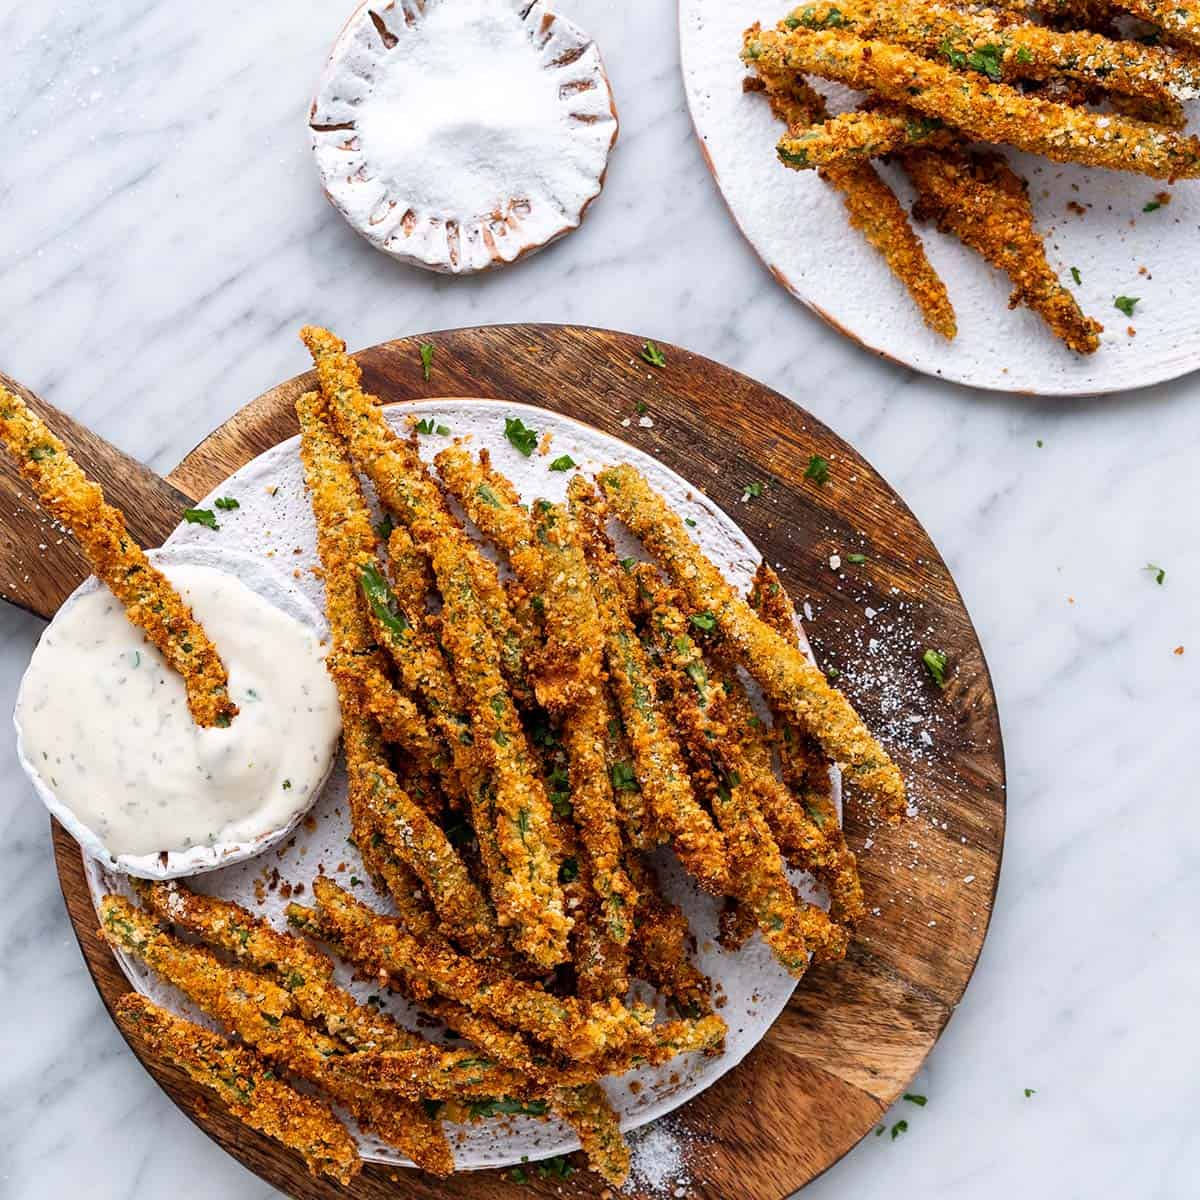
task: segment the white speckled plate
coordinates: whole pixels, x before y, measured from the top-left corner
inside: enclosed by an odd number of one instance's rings
[[[742,31],[757,19],[770,28],[794,6],[787,0],[679,0],[682,69],[689,106],[706,157],[736,223],[779,282],[833,326],[878,354],[920,371],[971,386],[1049,396],[1108,393],[1169,380],[1200,367],[1200,312],[1193,303],[1195,263],[1200,259],[1200,183],[1186,181],[1173,186],[1132,174],[1064,165],[1009,150],[1009,162],[1026,178],[1051,265],[1070,286],[1072,266],[1079,271],[1078,297],[1083,310],[1106,326],[1099,351],[1085,358],[1066,350],[1028,309],[1008,310],[1009,280],[955,240],[928,226],[920,230],[930,259],[945,282],[958,317],[959,336],[950,344],[927,328],[907,294],[879,256],[847,222],[840,196],[813,173],[791,171],[778,162],[774,147],[782,131],[761,95],[742,93],[744,70],[739,58]],[[912,200],[908,183],[896,168],[881,168],[905,204]],[[1115,296],[1139,297],[1132,320],[1113,306]],[[1147,214],[1142,208],[1161,191],[1170,192],[1171,203]]]
[[[432,417],[456,436],[472,435],[471,447],[488,446],[498,469],[510,476],[524,499],[563,499],[570,473],[548,471],[549,461],[566,452],[588,473],[611,461],[629,461],[638,466],[678,510],[696,520],[695,536],[736,586],[748,587],[760,556],[733,520],[687,482],[644,453],[581,423],[533,407],[492,401],[448,400],[409,404],[388,410],[393,424],[402,430],[404,417]],[[605,1085],[626,1131],[648,1123],[685,1103],[734,1067],[764,1035],[796,987],[756,936],[738,954],[728,954],[716,944],[718,904],[693,886],[669,852],[659,851],[665,889],[687,912],[698,941],[698,962],[727,1001],[720,1011],[730,1026],[725,1053],[717,1058],[691,1054],[659,1068],[638,1070]],[[322,590],[311,569],[316,565],[315,532],[297,452],[298,439],[290,439],[245,465],[212,494],[236,497],[241,507],[222,516],[219,534],[196,525],[182,525],[167,542],[169,546],[207,544],[217,539],[284,569],[313,604],[322,604]],[[195,882],[202,890],[234,899],[282,926],[287,897],[306,903],[318,868],[369,902],[386,909],[387,901],[375,894],[348,839],[344,770],[339,763],[308,818],[282,846],[254,860],[204,875]],[[459,1170],[500,1167],[578,1149],[578,1139],[561,1123],[521,1119],[470,1125],[456,1131],[455,1156]],[[138,962],[118,953],[122,968],[136,990],[195,1018],[199,1014]],[[504,417],[517,416],[540,434],[552,434],[551,453],[524,458],[503,439]],[[94,900],[125,887],[124,878],[91,861],[86,871]],[[410,1166],[396,1151],[370,1137],[358,1138],[364,1154],[370,1160]],[[448,437],[422,436],[422,453],[428,460],[449,441]],[[363,999],[375,989],[353,982],[349,971],[339,967],[339,979]],[[819,903],[827,903],[810,878],[797,873],[792,879]],[[396,997],[386,1003],[398,1018],[411,1024],[413,1012]],[[638,553],[636,544],[626,537],[621,553]]]
[[[333,46],[309,115],[313,149],[326,195],[355,231],[384,253],[413,265],[457,275],[507,264],[577,228],[601,188],[618,125],[611,89],[596,45],[583,31],[538,0],[367,0],[354,13]]]

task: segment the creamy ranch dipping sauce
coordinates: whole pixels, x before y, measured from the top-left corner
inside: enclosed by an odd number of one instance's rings
[[[98,836],[112,855],[141,855],[220,843],[245,842],[285,827],[310,805],[331,764],[341,726],[337,699],[316,633],[248,588],[233,575],[207,566],[159,564],[216,645],[229,674],[229,692],[241,711],[228,728],[198,728],[189,715],[183,682],[125,616],[121,605],[104,586],[73,601],[43,633],[22,684],[16,713],[25,755],[59,800]]]

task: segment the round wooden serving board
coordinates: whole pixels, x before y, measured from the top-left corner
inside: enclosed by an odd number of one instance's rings
[[[847,444],[785,397],[702,357],[665,345],[667,368],[655,371],[640,359],[641,338],[586,328],[515,325],[444,332],[390,342],[359,353],[367,388],[390,402],[449,395],[510,399],[561,411],[652,452],[733,514],[781,574],[795,600],[813,605],[808,632],[822,663],[843,663],[847,683],[864,657],[864,607],[916,613],[924,644],[944,650],[950,661],[949,684],[939,693],[914,661],[910,690],[935,717],[933,745],[903,739],[895,749],[921,813],[895,831],[874,828],[850,796],[846,829],[853,849],[875,840],[860,860],[869,903],[879,906],[842,963],[813,967],[768,1035],[742,1064],[672,1118],[689,1130],[691,1194],[703,1200],[781,1200],[826,1169],[869,1132],[916,1072],[963,995],[986,934],[1000,865],[1005,813],[1003,753],[995,700],[983,654],[958,591],[929,537],[895,493]],[[306,375],[282,384],[251,403],[203,442],[163,481],[41,404],[41,409],[128,512],[134,533],[152,545],[166,537],[187,497],[201,497],[248,460],[297,432],[292,402],[313,381]],[[232,1120],[185,1078],[133,1045],[145,1066],[189,1116],[243,1164],[291,1197],[320,1198],[344,1195],[344,1188],[308,1177],[297,1158]],[[604,1187],[588,1174],[516,1186],[497,1171],[441,1179],[369,1165],[348,1192],[358,1198],[513,1200],[533,1195],[599,1196]],[[0,544],[0,576],[8,597],[48,616],[83,575],[83,565],[30,517],[29,529],[6,522],[7,545]],[[62,888],[87,964],[109,1009],[129,986],[99,938],[77,845],[56,825],[53,834]],[[892,728],[886,688],[872,689],[861,682],[853,692],[869,728]],[[10,469],[0,464],[0,503],[7,514],[29,506]],[[833,464],[825,487],[803,478],[812,453]],[[866,563],[834,573],[828,557],[848,550],[865,553]],[[436,343],[431,381],[423,381],[418,344]],[[754,480],[767,484],[762,498],[741,504],[743,487]],[[31,570],[29,548],[40,540],[49,546]],[[653,427],[638,424],[642,403]]]

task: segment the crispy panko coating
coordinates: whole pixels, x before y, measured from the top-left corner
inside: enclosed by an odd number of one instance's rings
[[[125,1033],[188,1074],[192,1080],[216,1094],[238,1120],[300,1154],[312,1176],[328,1174],[346,1187],[362,1168],[355,1143],[328,1105],[300,1093],[279,1079],[261,1056],[243,1046],[233,1046],[216,1034],[168,1012],[137,993],[127,993],[118,1002],[115,1015]]]
[[[227,727],[239,711],[228,695],[228,675],[217,651],[173,585],[152,565],[128,532],[122,512],[106,502],[101,486],[89,480],[71,457],[65,445],[18,396],[0,387],[0,438],[47,512],[73,534],[94,571],[121,603],[129,620],[142,631],[184,681],[189,709],[196,724],[203,727]]]
[[[1118,10],[1128,13],[1160,28],[1166,37],[1191,47],[1200,47],[1200,4],[1195,0],[1171,0],[1170,4],[1162,0],[1120,0],[1116,6]]]
[[[656,988],[682,1016],[698,1019],[712,1012],[712,983],[694,964],[691,957],[693,938],[686,916],[679,907],[664,897],[654,868],[635,852],[628,857],[627,866],[638,888],[639,900],[631,946],[635,974]],[[751,919],[750,933],[756,927]]]
[[[553,654],[573,663],[577,690],[562,732],[568,755],[572,810],[608,937],[619,946],[627,945],[637,894],[622,865],[622,842],[606,749],[609,710],[602,662],[603,632],[577,518],[566,507],[539,502],[534,505],[536,535],[542,562],[544,606],[548,644]]]
[[[720,896],[727,886],[727,862],[723,837],[694,794],[684,758],[667,713],[655,693],[653,671],[644,647],[637,636],[621,583],[622,569],[606,540],[602,540],[588,521],[579,522],[603,629],[609,675],[632,750],[635,774],[656,828],[669,837],[682,863],[705,889]],[[573,505],[591,489],[579,475],[568,486]]]
[[[930,328],[949,340],[956,335],[956,318],[944,284],[929,262],[922,244],[894,192],[869,162],[840,160],[829,163],[821,172],[822,178],[841,193],[850,222],[884,258],[892,272],[906,287]],[[826,122],[829,115],[823,98],[803,78],[788,71],[773,71],[760,59],[753,63],[765,88],[773,112],[788,128],[790,137],[803,138],[808,127]],[[756,36],[755,28],[746,32],[747,39]]]
[[[899,770],[869,732],[844,696],[829,685],[821,671],[804,657],[794,643],[783,638],[760,619],[689,536],[683,522],[631,465],[604,468],[597,478],[615,513],[660,561],[694,610],[711,613],[726,650],[760,683],[769,699],[792,719],[810,730],[831,758],[841,763],[847,778],[879,803],[883,817],[896,824],[906,810],[905,787]]]
[[[655,1025],[641,1024],[633,1028],[623,1046],[583,1061],[549,1055],[543,1050],[534,1050],[522,1035],[493,1018],[437,995],[422,995],[414,1002],[487,1053],[495,1062],[529,1076],[546,1088],[585,1086],[609,1074],[621,1074],[643,1065],[660,1065],[682,1052],[713,1052],[720,1046],[727,1030],[722,1020],[711,1014],[707,980],[692,969],[704,986],[696,995],[695,1011],[680,1019]],[[366,936],[350,944],[342,940],[336,928],[318,911],[293,903],[288,906],[288,923],[336,948],[339,956],[357,964],[382,981],[399,981],[406,995],[411,975],[397,971],[395,956],[389,959],[382,942]],[[382,1051],[375,1057],[360,1053],[353,1060],[363,1077],[386,1087],[387,1055]],[[683,963],[687,962],[686,950],[680,950]]]
[[[1157,101],[1169,96],[1178,101],[1200,98],[1200,64],[1194,57],[1174,55],[1159,47],[1130,40],[1114,40],[1086,30],[1059,31],[1014,19],[1013,14],[983,9],[973,12],[929,0],[846,0],[835,5],[825,0],[797,10],[783,23],[786,28],[847,28],[860,37],[877,39],[908,48],[963,69],[980,71],[994,81],[1038,80],[1063,77],[1100,85],[1104,90]]]
[[[785,165],[798,170],[814,169],[827,170],[856,159],[887,156],[907,147],[935,148],[956,145],[962,136],[935,117],[928,117],[911,109],[889,104],[880,104],[861,110],[846,111],[800,130],[790,129],[785,148],[781,142],[779,157]]]
[[[420,1106],[400,1099],[384,1100],[357,1085],[344,1083],[331,1072],[328,1060],[343,1052],[346,1044],[320,1033],[291,1014],[300,1008],[291,993],[256,973],[226,966],[207,951],[186,944],[164,933],[152,920],[122,897],[109,895],[100,902],[101,932],[110,944],[136,956],[265,1057],[326,1091],[335,1101],[344,1104],[358,1122],[410,1156],[419,1166],[436,1174],[453,1173],[453,1157],[440,1127]]]
[[[440,994],[482,1014],[536,1036],[571,1058],[588,1059],[625,1046],[648,1022],[645,1012],[628,1010],[618,1003],[584,1005],[572,998],[558,998],[536,986],[459,956],[447,947],[423,942],[362,904],[325,877],[318,877],[312,886],[323,915],[334,928],[339,941],[355,960],[378,962],[385,970],[422,976]]]
[[[551,1104],[555,1114],[576,1131],[591,1168],[613,1187],[622,1187],[628,1178],[630,1166],[630,1150],[620,1131],[617,1117],[601,1088],[595,1085],[577,1089],[562,1089],[555,1093]]]
[[[534,766],[534,755],[502,675],[499,650],[485,619],[483,599],[476,590],[474,576],[458,551],[457,539],[441,535],[435,527],[419,522],[412,527],[419,544],[426,545],[444,602],[441,617],[442,640],[471,715],[474,744],[491,766],[492,830],[504,873],[492,893],[502,920],[513,926],[514,945],[538,966],[549,968],[568,959],[568,938],[572,923],[565,913],[562,890],[558,878],[560,854],[544,783]]]
[[[633,753],[611,684],[603,691],[606,711],[605,749],[608,772],[612,783],[615,803],[626,841],[636,850],[651,850],[667,839],[656,827],[643,795],[633,763]],[[569,511],[576,520],[581,544],[585,549],[589,545],[602,547],[605,558],[615,558],[615,552],[607,532],[607,504],[597,489],[572,485],[569,491]],[[617,580],[623,587],[623,600],[627,607],[635,606],[637,598],[632,574],[623,570]]]
[[[500,946],[500,933],[488,905],[444,832],[400,786],[384,755],[377,724],[371,719],[357,691],[341,670],[333,670],[343,714],[343,740],[349,778],[352,832],[359,845],[378,832],[391,850],[418,876],[448,932],[470,950],[485,953]],[[342,663],[360,654],[370,667],[377,664],[358,579],[369,577],[387,587],[374,558],[375,538],[362,490],[342,447],[328,425],[322,400],[314,393],[304,394],[296,405],[301,427],[301,457],[312,498],[335,660]]]
[[[1200,140],[1114,114],[1099,114],[1025,94],[1005,84],[986,82],[986,77],[933,62],[910,51],[878,40],[861,39],[838,29],[810,31],[801,28],[787,34],[766,30],[748,43],[742,55],[749,64],[763,59],[768,69],[803,71],[865,91],[872,91],[940,119],[981,140],[1006,143],[1058,162],[1076,162],[1171,180],[1200,176]],[[778,143],[781,157],[804,149],[787,136]]]
[[[1099,335],[1104,326],[1082,313],[1072,292],[1063,285],[1047,262],[1044,243],[1034,224],[1034,217],[1025,184],[999,155],[956,150],[905,153],[901,160],[917,191],[916,216],[934,220],[943,232],[952,233],[992,265],[1006,272],[1014,284],[1009,307],[1025,304],[1038,314],[1069,349],[1081,354],[1093,353],[1099,346]]]
[[[419,518],[434,524],[444,534],[457,536],[459,551],[474,576],[475,585],[485,600],[485,615],[502,654],[502,666],[517,701],[526,705],[533,697],[526,678],[525,656],[533,644],[533,633],[515,621],[495,568],[463,532],[413,446],[395,434],[375,401],[361,390],[361,369],[345,351],[345,343],[327,330],[307,325],[300,335],[313,358],[320,386],[338,431],[345,438],[352,458],[371,480],[383,504],[409,527]]]
[[[639,570],[639,585],[646,596],[647,621],[662,672],[673,694],[676,724],[684,738],[695,776],[706,794],[725,835],[731,861],[730,893],[750,908],[765,941],[783,967],[798,978],[807,970],[810,950],[824,958],[843,957],[846,945],[845,932],[832,925],[824,912],[800,900],[786,877],[782,855],[756,797],[763,784],[742,751],[730,717],[724,685],[710,674],[703,653],[688,632],[689,624],[670,590],[655,583],[652,567]],[[778,780],[770,773],[770,783],[778,787]]]
[[[789,862],[813,871],[830,886],[832,918],[853,928],[865,918],[866,908],[855,855],[847,846],[833,798],[829,761],[811,734],[787,720],[786,714],[774,711],[775,731],[785,789],[771,789],[772,795],[781,795],[778,803],[764,802],[764,811]],[[768,625],[786,639],[797,641],[796,612],[778,576],[765,560],[758,566],[750,596],[750,605]],[[814,825],[823,844],[818,854],[806,855]]]
[[[427,618],[426,603],[433,586],[432,575],[427,561],[416,545],[406,527],[397,525],[392,528],[387,539],[387,569],[394,593],[401,609],[416,628]]]

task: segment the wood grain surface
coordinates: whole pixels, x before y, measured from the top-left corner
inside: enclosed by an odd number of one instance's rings
[[[855,850],[874,840],[860,861],[869,903],[878,908],[842,963],[812,968],[765,1039],[742,1064],[672,1118],[689,1131],[691,1194],[701,1200],[779,1200],[811,1181],[870,1131],[920,1066],[963,994],[983,944],[999,872],[1005,816],[1003,754],[995,701],[982,652],[956,587],[934,546],[906,506],[861,457],[800,407],[746,377],[676,347],[664,346],[667,368],[655,371],[640,360],[641,338],[585,328],[515,325],[452,331],[398,340],[360,353],[367,387],[389,402],[450,395],[509,399],[555,409],[651,451],[732,514],[782,574],[795,600],[813,605],[809,634],[822,662],[852,665],[863,658],[863,606],[919,611],[922,636],[951,661],[948,685],[921,698],[938,716],[932,746],[893,746],[921,810],[896,832],[876,829],[850,796],[847,833]],[[254,456],[297,432],[291,403],[312,379],[303,375],[259,397],[188,455],[165,484],[52,412],[51,422],[130,513],[141,536],[155,542],[168,533],[183,496],[201,496]],[[144,1064],[186,1113],[243,1164],[290,1196],[309,1198],[342,1196],[344,1188],[307,1177],[299,1160],[231,1120],[177,1073],[134,1047]],[[370,1166],[348,1191],[356,1198],[515,1200],[532,1195],[600,1196],[604,1188],[589,1175],[517,1185],[495,1170],[436,1181],[416,1173]],[[63,893],[89,969],[109,1008],[129,986],[99,938],[78,849],[60,827],[53,829]],[[43,613],[83,575],[82,566],[56,555],[52,581],[17,592],[19,601]],[[869,727],[888,728],[888,689],[859,689],[855,696]],[[828,566],[829,555],[851,545],[868,557],[852,589]],[[33,524],[13,527],[15,548],[4,550],[3,565],[29,560]],[[812,453],[830,460],[834,473],[825,487],[803,478]],[[436,342],[432,380],[423,381],[418,345]],[[743,486],[754,479],[768,484],[763,501],[739,504]],[[0,466],[0,506],[11,512],[14,484]],[[637,424],[644,404],[653,428]]]

